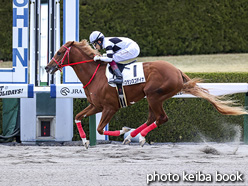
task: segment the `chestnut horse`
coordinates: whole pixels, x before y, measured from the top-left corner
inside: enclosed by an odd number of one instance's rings
[[[221,114],[230,115],[238,115],[247,114],[247,111],[240,107],[233,107],[231,100],[224,101],[218,97],[209,94],[207,90],[198,86],[199,79],[191,79],[185,74],[168,62],[162,61],[157,61],[153,62],[144,62],[143,66],[146,82],[134,85],[126,86],[124,88],[128,105],[137,102],[146,96],[149,106],[149,115],[146,122],[127,136],[123,143],[126,144],[131,142],[131,138],[140,133],[140,143],[142,147],[145,142],[145,135],[158,126],[168,121],[168,118],[163,108],[163,102],[180,92],[190,94],[208,100]],[[70,41],[63,45],[57,52],[45,69],[49,73],[53,74],[65,66],[71,66],[84,86],[85,94],[90,105],[82,111],[76,115],[75,120],[81,137],[86,148],[88,148],[89,142],[87,140],[81,124],[81,120],[86,117],[102,111],[102,116],[99,124],[97,130],[100,134],[118,136],[130,130],[131,129],[123,127],[122,130],[114,131],[104,131],[104,127],[109,123],[114,114],[120,109],[119,101],[116,88],[109,86],[105,73],[107,63],[99,61],[95,62],[92,58],[96,55],[99,55],[98,51],[92,49],[86,40],[82,40],[81,42]]]

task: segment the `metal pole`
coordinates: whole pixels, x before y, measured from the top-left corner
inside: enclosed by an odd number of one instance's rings
[[[90,146],[95,146],[96,144],[96,115],[91,115],[93,116],[89,116],[89,131],[90,133],[89,132],[90,140]]]
[[[47,64],[51,58],[52,48],[52,40],[53,42],[52,33],[53,32],[52,25],[53,19],[52,14],[53,10],[52,8],[52,4],[51,0],[48,0],[48,40],[47,47],[48,45],[47,49],[48,47]],[[53,75],[50,75],[48,72],[47,75],[47,81],[48,85],[53,84],[52,81],[53,83]]]
[[[56,18],[55,23],[55,46],[54,55],[56,51],[59,50],[60,46],[60,0],[55,0],[55,7],[56,5],[55,12],[55,20]],[[55,75],[55,84],[60,84],[61,74],[60,76],[60,71],[57,71]]]
[[[39,53],[40,49],[39,45],[40,41],[39,37],[40,35],[40,19],[39,21],[40,17],[40,1],[38,0],[35,3],[35,86],[38,86],[39,85],[38,70],[39,61],[40,57]]]
[[[248,115],[244,115],[244,143],[247,144],[248,144]],[[245,95],[245,109],[248,110],[248,91]]]
[[[39,51],[40,55],[39,66],[39,70],[40,86],[46,86],[48,85],[47,80],[48,82],[48,73],[46,73],[44,68],[47,64],[49,52],[47,51],[49,48],[49,28],[50,19],[49,21],[50,6],[49,1],[43,1],[41,0],[40,8],[40,44],[39,42],[40,49]]]
[[[47,63],[48,63],[50,59],[54,56],[55,46],[55,23],[55,1],[53,0],[48,0],[48,31],[48,56]],[[50,84],[54,84],[54,75],[51,76]],[[48,77],[49,79],[49,75],[47,75]]]
[[[35,47],[35,32],[36,34],[35,29],[35,0],[32,0],[30,3],[30,52],[29,50],[30,58],[30,84],[35,84],[35,54],[36,56]]]

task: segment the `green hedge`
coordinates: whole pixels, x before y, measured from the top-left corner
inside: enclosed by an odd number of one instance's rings
[[[80,0],[80,24],[79,29],[80,39],[87,39],[92,31],[96,30],[100,30],[107,36],[124,36],[132,38],[140,45],[141,51],[141,56],[152,56],[173,55],[196,54],[225,53],[239,53],[248,52],[248,34],[247,30],[248,22],[248,0],[224,0],[226,1],[212,0],[203,1],[195,0],[187,0],[183,1],[173,0],[148,0],[144,1],[138,0]],[[12,1],[6,0],[0,1],[0,14],[4,19],[0,19],[0,42],[2,47],[0,47],[0,59],[11,60],[12,56]]]
[[[169,117],[169,121],[152,132],[148,134],[147,139],[148,141],[159,142],[194,142],[202,140],[201,136],[205,136],[208,140],[220,142],[225,141],[232,141],[235,135],[234,125],[237,125],[243,128],[243,116],[225,116],[218,113],[209,102],[202,99],[188,98],[172,98],[165,102],[164,103],[164,109]],[[136,128],[145,122],[148,116],[148,106],[147,101],[144,99],[139,102],[129,107],[118,111],[110,122],[109,130],[118,130],[125,126]],[[248,73],[187,73],[191,78],[196,77],[204,78],[208,82],[214,83],[215,82],[248,82]],[[74,99],[74,113],[76,114],[88,105],[86,99]],[[241,104],[244,104],[245,94],[236,94],[231,96],[234,100],[238,100]],[[83,119],[82,122],[87,135],[89,136],[89,130],[88,119]],[[78,134],[76,126],[74,124],[74,140],[79,140],[80,138]],[[123,141],[123,136],[120,137],[110,137],[110,140],[116,140]]]
[[[0,50],[0,60],[5,60],[3,61],[12,60],[12,23],[13,25],[12,18],[12,1],[8,0],[2,0],[0,3],[0,18],[1,16],[0,23],[0,41],[1,45]]]
[[[80,38],[88,38],[89,34],[94,30],[100,30],[107,36],[126,36],[132,38],[140,45],[141,51],[141,56],[181,55],[186,54],[200,54],[242,52],[248,52],[248,34],[247,30],[248,20],[248,0],[242,0],[237,1],[229,0],[222,1],[214,0],[201,1],[197,0],[187,0],[183,1],[173,0],[168,1],[160,0],[148,0],[144,1],[138,0],[124,0],[120,1],[112,0],[82,0],[80,3]]]

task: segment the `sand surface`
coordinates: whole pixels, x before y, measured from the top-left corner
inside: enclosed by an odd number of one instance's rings
[[[222,144],[212,143],[208,144],[203,143],[191,144],[187,143],[173,144],[163,144],[145,145],[143,148],[138,145],[123,145],[119,143],[113,143],[109,144],[101,144],[91,147],[87,150],[82,146],[25,146],[21,145],[15,146],[4,145],[0,144],[0,185],[3,186],[66,186],[120,186],[133,186],[138,185],[142,186],[147,185],[147,181],[156,178],[156,182],[150,182],[150,185],[244,185],[248,185],[248,145],[226,144]],[[216,182],[216,170],[220,174],[226,174],[226,179],[232,175],[231,179],[237,179],[233,182]],[[203,174],[207,177],[213,179],[209,182],[203,181],[198,181],[204,177],[199,174]],[[188,174],[193,174],[195,181],[190,180]],[[173,181],[169,181],[169,176],[171,180],[170,174],[174,176]],[[181,180],[175,181],[177,177]]]

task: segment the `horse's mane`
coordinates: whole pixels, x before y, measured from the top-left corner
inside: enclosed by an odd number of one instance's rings
[[[96,50],[95,50],[91,47],[86,39],[84,39],[79,42],[74,42],[73,45],[77,47],[77,48],[81,50],[87,55],[92,58],[96,55],[99,55],[99,52]]]

